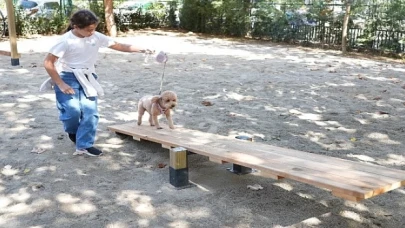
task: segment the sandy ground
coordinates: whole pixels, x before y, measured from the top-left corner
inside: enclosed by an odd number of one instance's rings
[[[226,171],[230,164],[218,165],[199,155],[190,156],[190,180],[199,186],[177,191],[168,182],[168,166],[159,169],[159,164],[168,164],[169,153],[158,144],[134,141],[131,137],[119,136],[107,130],[107,126],[135,121],[137,115],[136,104],[141,95],[158,93],[163,66],[151,60],[145,63],[143,55],[120,53],[108,50],[101,51],[97,68],[101,83],[106,92],[99,105],[101,117],[96,145],[106,152],[100,159],[73,155],[74,146],[64,133],[59,121],[53,92],[39,93],[38,86],[48,77],[41,64],[47,50],[56,37],[39,37],[19,40],[20,66],[12,67],[8,56],[0,56],[0,227],[115,227],[266,227],[405,227],[405,189],[401,188],[359,203],[350,202],[332,196],[329,191],[290,180],[277,181],[252,175],[239,176]],[[399,63],[358,58],[342,57],[338,52],[294,47],[261,42],[252,42],[200,37],[190,34],[149,31],[116,38],[127,43],[151,45],[155,48],[167,51],[170,59],[166,67],[164,88],[176,91],[179,97],[179,105],[174,114],[175,124],[188,128],[222,135],[245,134],[253,136],[255,141],[288,148],[405,170],[405,127],[404,66]],[[246,185],[259,184],[264,188],[258,191],[249,190]],[[0,42],[0,50],[9,50],[9,42]],[[203,106],[201,101],[211,101],[213,106]],[[40,154],[30,152],[35,148],[43,150]]]

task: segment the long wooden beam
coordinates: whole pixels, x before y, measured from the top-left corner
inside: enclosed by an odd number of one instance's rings
[[[333,195],[349,200],[358,201],[376,196],[400,187],[405,186],[405,171],[401,170],[347,160],[311,153],[259,143],[252,142],[183,128],[178,128],[171,130],[166,127],[162,130],[158,130],[145,124],[138,127],[135,123],[128,123],[119,125],[109,126],[108,129],[117,133],[129,135],[138,140],[146,140],[162,144],[167,148],[176,147],[182,147],[191,152],[207,156],[213,161],[222,163],[227,162],[255,169],[275,179],[287,178],[313,185],[318,187],[330,189]]]

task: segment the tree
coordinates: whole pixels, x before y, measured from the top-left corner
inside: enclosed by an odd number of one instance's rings
[[[345,0],[345,3],[346,9],[343,22],[342,33],[342,53],[345,54],[346,54],[347,50],[347,41],[348,27],[349,17],[350,19],[351,5],[353,0]]]
[[[117,35],[117,30],[116,25],[114,20],[113,5],[113,0],[104,0],[105,13],[105,17],[106,27],[108,35],[112,37],[116,37]]]

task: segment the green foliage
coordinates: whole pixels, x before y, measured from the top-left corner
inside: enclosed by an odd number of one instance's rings
[[[178,27],[178,22],[176,22],[176,18],[177,6],[178,5],[177,1],[171,1],[166,5],[162,3],[156,2],[143,4],[141,7],[134,9],[130,11],[124,10],[114,14],[115,21],[117,26],[119,30],[124,32],[130,29],[153,28],[163,27],[167,26],[174,27]]]
[[[337,4],[332,0],[311,0],[311,3],[306,5],[303,0],[259,0],[255,1],[247,0],[173,0],[164,4],[160,3],[145,4],[137,10],[124,13],[115,13],[114,18],[119,31],[125,31],[132,29],[166,27],[178,27],[195,32],[242,37],[249,36],[258,39],[268,39],[278,42],[288,42],[337,46],[341,45],[341,38],[345,8],[345,2]],[[349,48],[375,49],[397,53],[405,52],[405,0],[357,0],[352,2],[352,8],[349,22],[348,39]],[[22,11],[17,11],[17,31],[19,35],[38,33],[43,34],[52,34],[59,33],[65,28],[68,21],[64,13],[56,15],[52,20],[45,18],[26,16]],[[95,0],[89,0],[85,1],[73,0],[73,5],[82,8],[88,8],[95,12],[100,19],[98,31],[105,32],[105,18],[103,1]],[[118,6],[123,0],[114,0],[114,7]]]
[[[359,36],[355,45],[359,47],[372,50],[373,49],[377,49],[381,51],[386,51],[396,53],[400,53],[404,51],[405,27],[404,21],[405,9],[405,0],[393,0],[367,1],[366,0],[355,2],[352,14],[354,20],[359,19],[365,22],[362,27],[363,35]]]
[[[234,36],[243,36],[250,30],[250,16],[251,4],[249,0],[216,0],[212,1],[204,0],[184,0],[180,18],[182,28],[195,32],[222,34]]]
[[[178,2],[176,1],[171,1],[168,3],[169,9],[167,19],[168,20],[168,24],[170,27],[174,28],[179,26],[179,11]]]
[[[66,27],[68,20],[68,18],[64,16],[57,13],[51,17],[46,17],[27,15],[24,11],[20,9],[15,9],[16,17],[16,32],[18,36],[25,36],[35,34],[44,34],[48,35],[53,34],[58,34],[62,32]]]
[[[290,37],[292,32],[292,28],[288,24],[287,19],[285,15],[285,11],[280,8],[276,8],[278,7],[270,1],[260,1],[255,6],[255,10],[253,14],[254,18],[252,21],[252,26],[253,28],[251,36],[258,38],[266,38],[271,39],[274,41],[283,41],[286,37]]]
[[[208,33],[213,32],[212,25],[213,27],[213,22],[212,22],[215,18],[217,11],[213,6],[210,1],[206,0],[184,0],[182,10],[181,8],[180,15],[181,27],[194,32],[206,32]]]
[[[94,0],[90,0],[92,1],[89,1],[89,9],[94,12],[97,16],[99,20],[99,24],[97,28],[97,31],[104,33],[106,32],[106,24],[105,19],[104,6],[103,1]]]

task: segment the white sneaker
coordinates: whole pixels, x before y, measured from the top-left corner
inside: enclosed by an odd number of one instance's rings
[[[72,154],[75,155],[82,155],[88,152],[85,150],[79,150],[75,149],[77,150]]]
[[[89,156],[100,156],[104,153],[102,151],[94,147],[90,147],[90,148],[79,150],[75,149],[77,150],[72,154],[75,155],[80,155],[85,154]]]

